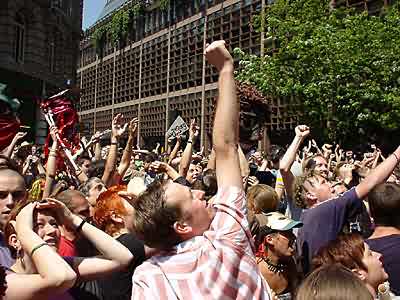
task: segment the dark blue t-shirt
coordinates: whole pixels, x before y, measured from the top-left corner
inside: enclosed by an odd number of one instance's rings
[[[363,203],[358,197],[354,187],[338,197],[324,202],[313,208],[304,210],[302,213],[300,220],[304,225],[299,230],[297,240],[298,251],[302,261],[303,272],[307,274],[310,270],[311,258],[317,253],[319,249],[327,245],[330,241],[335,240],[342,229],[349,215],[354,215],[356,211],[361,210]]]
[[[389,236],[373,239],[369,239],[365,241],[369,246],[371,250],[381,253],[383,256],[383,263],[385,270],[389,276],[390,290],[396,295],[400,296],[400,259],[399,255],[400,243],[400,234],[394,234]]]

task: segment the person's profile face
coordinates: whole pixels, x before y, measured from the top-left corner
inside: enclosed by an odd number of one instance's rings
[[[214,210],[204,199],[205,192],[199,190],[195,190],[177,183],[170,182],[165,186],[166,205],[178,208],[181,212],[183,219],[179,221],[187,224],[191,229],[193,236],[201,235],[208,229],[215,214]]]
[[[2,227],[6,224],[9,215],[12,209],[14,208],[15,204],[21,201],[24,201],[26,197],[26,192],[25,185],[24,181],[22,177],[16,173],[15,174],[10,172],[11,173],[5,173],[0,175],[0,224]]]
[[[383,258],[382,254],[378,252],[372,251],[366,243],[364,243],[364,251],[362,261],[365,265],[367,267],[368,271],[366,278],[367,283],[375,287],[384,282],[388,279],[388,275],[385,270],[382,262]]]

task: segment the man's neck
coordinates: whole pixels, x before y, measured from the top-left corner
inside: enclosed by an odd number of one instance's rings
[[[396,228],[397,227],[385,226],[377,226],[374,231],[372,235],[368,238],[370,239],[379,238],[387,236],[396,234],[400,235],[400,229]]]
[[[376,299],[377,298],[377,294],[376,289],[369,284],[366,284],[366,286],[369,291],[373,297],[373,299]]]

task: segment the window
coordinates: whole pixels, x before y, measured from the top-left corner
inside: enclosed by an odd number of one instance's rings
[[[50,72],[54,72],[55,68],[55,41],[53,36],[52,35],[49,39],[49,45],[48,43],[49,48],[48,49],[48,60]]]
[[[23,16],[19,14],[18,13],[15,20],[14,29],[15,27],[14,42],[14,58],[17,63],[23,63],[24,59],[25,38],[25,22]]]

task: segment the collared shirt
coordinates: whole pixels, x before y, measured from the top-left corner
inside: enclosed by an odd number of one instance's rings
[[[136,269],[133,278],[132,300],[147,299],[228,299],[270,299],[269,288],[260,273],[255,259],[254,248],[246,216],[246,199],[243,190],[235,187],[231,187],[219,190],[215,201],[213,205],[216,210],[216,214],[209,228],[202,236],[198,236],[177,245],[172,250],[153,257],[145,262]]]

